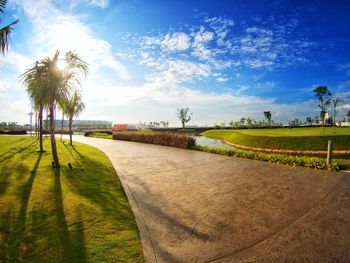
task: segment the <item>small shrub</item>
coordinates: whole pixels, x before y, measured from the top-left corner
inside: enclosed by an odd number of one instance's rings
[[[90,131],[85,131],[84,136],[88,136],[87,137],[95,133],[105,134],[112,135],[113,133],[113,131],[111,130],[88,130]]]
[[[195,144],[195,139],[189,136],[166,133],[139,133],[119,132],[113,134],[113,139],[118,140],[130,141],[137,142],[153,144],[168,146],[188,149],[192,148]]]
[[[55,132],[55,134],[62,134],[60,133],[64,134],[69,135],[69,130],[65,130],[64,128],[61,132],[61,129],[56,129]],[[73,130],[72,133],[73,135]]]

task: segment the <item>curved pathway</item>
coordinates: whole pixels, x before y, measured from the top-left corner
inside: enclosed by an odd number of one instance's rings
[[[127,194],[140,230],[145,255],[147,262],[350,262],[350,175],[343,173],[336,173],[325,171],[316,171],[309,168],[294,167],[269,163],[154,145],[74,136],[74,140],[94,146],[105,152],[115,167]]]

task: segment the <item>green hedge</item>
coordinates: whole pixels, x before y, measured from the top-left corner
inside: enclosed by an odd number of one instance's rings
[[[25,130],[1,130],[0,128],[0,134],[16,135],[23,135],[27,134],[27,131]]]
[[[160,133],[154,132],[148,133],[126,132],[119,132],[113,134],[113,139],[118,140],[130,141],[137,142],[153,144],[168,146],[189,149],[195,146],[195,139],[189,136],[184,135],[180,135],[168,133]]]

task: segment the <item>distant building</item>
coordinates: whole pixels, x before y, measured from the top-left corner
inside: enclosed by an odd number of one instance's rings
[[[145,124],[140,123],[138,124],[113,124],[112,130],[114,131],[118,131],[133,130],[147,130],[148,128],[149,127]]]
[[[72,127],[73,130],[78,131],[90,130],[101,129],[111,129],[112,127],[112,122],[107,121],[95,120],[73,120]],[[56,129],[61,129],[62,127],[62,120],[58,119],[55,120],[55,125]],[[49,120],[45,120],[44,119],[43,124],[44,129],[49,129]],[[63,124],[63,129],[68,129],[69,121],[64,119]]]

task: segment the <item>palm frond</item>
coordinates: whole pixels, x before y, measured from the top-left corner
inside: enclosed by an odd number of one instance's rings
[[[6,6],[7,0],[0,0],[0,12],[3,13],[4,13],[4,10]]]
[[[16,20],[6,26],[0,29],[0,52],[1,54],[5,54],[8,49],[8,47],[10,40],[10,36],[12,29],[12,27],[10,27],[18,22],[18,20]]]

